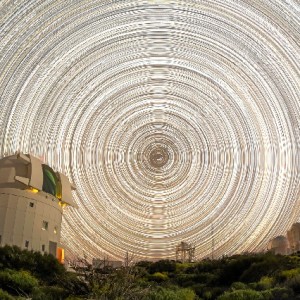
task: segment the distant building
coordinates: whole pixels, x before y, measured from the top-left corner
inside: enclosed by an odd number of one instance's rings
[[[291,253],[296,253],[294,252],[300,251],[300,223],[294,223],[291,228],[287,233],[287,237],[289,242]]]
[[[93,269],[102,269],[108,267],[115,269],[121,268],[123,266],[123,262],[121,261],[117,261],[102,259],[93,259],[92,261],[92,265]]]
[[[270,251],[274,252],[276,254],[288,255],[300,251],[300,223],[294,223],[291,228],[287,233],[287,237],[283,236],[280,236],[276,237],[269,241],[267,249]]]
[[[76,207],[76,204],[73,202],[71,190],[74,189],[65,175],[54,171],[48,166],[34,156],[18,153],[18,154],[0,159],[0,245],[16,245],[24,249],[34,250],[49,253],[53,255],[63,262],[64,256],[64,251],[61,247],[60,242],[61,226],[63,207],[69,205]]]
[[[268,250],[274,253],[275,254],[288,255],[290,252],[289,244],[288,239],[284,236],[280,235],[282,236],[278,236],[271,240],[270,241],[268,245]]]

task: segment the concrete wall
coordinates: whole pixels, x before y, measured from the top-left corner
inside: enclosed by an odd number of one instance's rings
[[[24,190],[13,189],[7,188],[9,189],[0,189],[0,225],[1,245],[16,245],[24,249],[35,250],[43,252],[49,252],[49,244],[51,241],[55,243],[59,246],[62,215],[62,209],[55,197],[51,197],[47,194],[43,193],[36,194],[32,192]],[[45,229],[45,223],[42,222],[47,222],[48,226]],[[28,246],[26,243],[28,240]]]

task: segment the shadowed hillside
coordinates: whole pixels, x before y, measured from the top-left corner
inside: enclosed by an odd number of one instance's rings
[[[257,254],[237,255],[216,260],[205,260],[194,263],[181,263],[173,261],[165,260],[155,262],[141,261],[133,266],[114,269],[109,267],[93,269],[91,264],[83,258],[72,262],[75,272],[68,272],[53,256],[25,250],[15,247],[5,246],[0,249],[0,299],[36,299],[40,300],[63,299],[73,300],[78,299],[158,300],[187,300],[200,299],[211,300],[215,299],[222,300],[241,300],[245,299],[254,300],[286,300],[300,299],[300,259],[299,255],[282,256],[269,253],[263,254]]]

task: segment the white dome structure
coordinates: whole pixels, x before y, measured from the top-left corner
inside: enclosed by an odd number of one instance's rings
[[[63,174],[55,172],[47,165],[43,164],[42,161],[31,155],[26,155],[18,152],[18,154],[0,159],[0,245],[16,245],[24,249],[34,250],[44,252],[48,252],[63,261],[63,249],[60,244],[61,226],[63,207],[67,205],[77,207],[72,198],[71,188],[74,188]]]

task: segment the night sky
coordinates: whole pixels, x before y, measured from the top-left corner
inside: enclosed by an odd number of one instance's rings
[[[248,251],[264,250],[269,240],[279,234],[285,234],[293,223],[300,220],[300,151],[300,5],[298,0],[176,0],[172,1],[44,0],[0,0],[0,158],[20,151],[37,156],[54,169],[65,174],[77,188],[73,193],[78,209],[70,207],[65,210],[62,229],[62,241],[70,254],[93,256],[106,255],[120,260],[128,252],[145,259],[174,258],[176,245],[183,240],[196,246],[196,258],[210,257],[213,251],[215,257]]]

